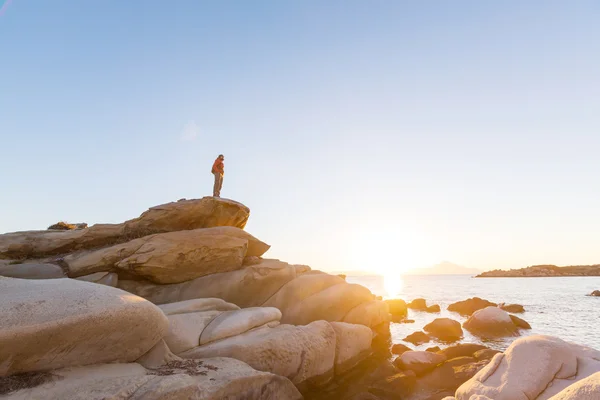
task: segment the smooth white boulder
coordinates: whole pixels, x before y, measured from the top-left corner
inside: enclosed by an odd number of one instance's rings
[[[518,328],[510,317],[510,314],[498,307],[490,306],[473,313],[463,325],[463,327],[475,335],[487,338],[493,338],[518,335]]]
[[[558,394],[550,398],[550,400],[596,400],[600,399],[600,372],[598,372],[569,386]]]
[[[116,273],[106,272],[99,272],[88,275],[85,275],[80,277],[74,278],[82,281],[92,282],[98,284],[102,284],[113,287],[116,287],[118,282],[118,276]]]
[[[183,358],[231,357],[243,361],[257,370],[269,372],[289,378],[296,385],[300,385],[308,381],[319,383],[325,383],[333,377],[336,347],[336,334],[332,326],[327,321],[317,321],[305,326],[280,325],[273,328],[262,328],[258,329],[192,349],[179,355]]]
[[[361,324],[370,327],[377,327],[377,326],[390,321],[389,305],[385,302],[380,300],[374,300],[360,304],[352,309],[344,316],[343,321],[352,324]]]
[[[168,315],[169,325],[169,330],[164,340],[173,353],[178,354],[198,346],[200,342],[200,337],[205,328],[209,325],[210,322],[222,313],[222,311],[205,311],[203,312],[195,312],[180,314]]]
[[[513,342],[506,351],[495,355],[491,362],[457,390],[455,397],[459,400],[470,400],[477,396],[486,396],[495,400],[526,400],[530,399],[543,400],[549,399],[570,385],[595,373],[600,372],[600,351],[583,346],[567,342],[550,336],[537,335],[520,338]]]
[[[241,334],[251,329],[268,324],[274,327],[273,323],[278,324],[281,319],[281,313],[277,308],[269,307],[253,307],[237,310],[224,312],[216,317],[205,327],[200,336],[200,345],[204,345],[218,340]]]
[[[70,366],[114,362],[132,362],[147,352],[167,333],[168,320],[159,308],[142,298],[112,287],[69,279],[31,280],[0,278],[0,376],[25,372],[50,370]]]
[[[25,263],[17,263],[19,264],[3,263],[0,267],[0,276],[24,279],[54,279],[67,277],[66,275],[61,267],[57,265],[45,263],[38,263],[29,262]]]
[[[340,322],[330,322],[336,334],[336,342],[335,371],[336,375],[346,372],[371,353],[371,345],[373,336],[373,332],[367,326]]]
[[[201,299],[195,299],[172,303],[158,305],[165,315],[172,315],[189,313],[207,311],[223,311],[238,310],[241,308],[236,305],[217,298],[203,298]]]

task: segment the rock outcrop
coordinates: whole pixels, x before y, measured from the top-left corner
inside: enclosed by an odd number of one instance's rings
[[[513,321],[508,313],[497,307],[491,306],[484,309],[476,311],[463,325],[465,329],[478,336],[486,338],[494,338],[518,335],[518,328]]]
[[[438,365],[446,361],[446,357],[440,354],[423,351],[407,351],[400,355],[398,359],[396,360],[395,365],[402,369],[413,371],[417,376],[434,369]]]
[[[481,298],[475,297],[466,300],[457,302],[450,305],[447,308],[449,311],[456,312],[464,316],[470,316],[476,311],[492,306],[497,306],[497,304]]]
[[[25,279],[57,279],[66,277],[66,275],[61,267],[57,265],[46,263],[7,263],[4,265],[0,265],[0,276]]]
[[[449,318],[437,318],[432,322],[424,326],[424,331],[428,333],[429,335],[446,342],[454,342],[458,340],[463,336],[463,332],[460,323],[456,321]]]

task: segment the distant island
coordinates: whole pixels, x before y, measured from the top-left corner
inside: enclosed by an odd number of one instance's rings
[[[583,265],[559,267],[554,265],[537,265],[519,269],[486,271],[476,276],[477,277],[554,277],[577,276],[600,276],[600,264],[594,265]]]

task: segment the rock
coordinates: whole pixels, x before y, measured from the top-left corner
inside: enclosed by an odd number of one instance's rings
[[[494,338],[510,336],[518,336],[518,331],[517,327],[513,322],[508,313],[495,306],[491,306],[475,312],[463,325],[463,327],[475,335],[486,338]]]
[[[200,230],[190,230],[152,235],[137,239],[121,244],[97,250],[67,255],[63,260],[68,269],[69,277],[77,277],[100,271],[119,270],[162,284],[184,282],[195,278],[220,272],[226,272],[240,269],[247,250],[248,240],[222,235],[206,235]]]
[[[378,300],[374,300],[372,301],[360,304],[349,311],[343,319],[343,321],[352,324],[361,324],[375,329],[375,327],[380,326],[387,323],[389,326],[389,317],[390,315],[388,306],[385,302]]]
[[[47,382],[33,388],[21,390],[6,396],[6,400],[66,400],[136,399],[153,400],[194,399],[215,400],[227,399],[236,400],[265,400],[277,398],[299,400],[303,397],[288,379],[268,373],[258,372],[240,361],[224,358],[214,358],[205,360],[174,361],[160,368],[147,370],[138,364],[107,364],[65,369],[53,371]]]
[[[219,226],[217,227],[198,229],[197,231],[202,234],[209,236],[218,236],[223,235],[243,239],[248,241],[248,246],[246,256],[251,259],[250,261],[251,265],[259,264],[262,256],[270,249],[270,245],[266,244],[242,229],[232,226]]]
[[[145,367],[145,368],[154,369],[164,366],[164,365],[174,361],[180,361],[184,360],[172,353],[170,349],[164,340],[160,340],[155,346],[142,356],[136,360],[136,364],[137,363]]]
[[[392,318],[392,322],[397,323],[407,324],[410,323],[415,323],[415,320],[409,319],[397,319],[393,317]]]
[[[500,307],[501,309],[510,313],[524,313],[525,311],[524,307],[522,305],[516,304],[501,304]]]
[[[449,342],[453,342],[459,340],[463,336],[463,332],[460,323],[456,321],[449,318],[437,318],[432,322],[424,326],[424,330],[430,335],[443,341]]]
[[[420,311],[424,311],[427,310],[426,300],[421,298],[417,298],[419,299],[415,299],[409,303],[407,305],[408,308]]]
[[[240,308],[234,304],[225,302],[224,300],[215,298],[203,298],[201,299],[188,300],[174,303],[163,304],[158,306],[166,316],[171,315],[207,311],[222,311],[239,310]]]
[[[416,381],[416,374],[412,371],[408,370],[408,371],[401,372],[382,380],[375,382],[369,389],[370,392],[378,396],[382,396],[385,398],[403,398],[402,396],[408,395],[414,386]]]
[[[148,351],[167,333],[168,321],[159,308],[140,298],[111,287],[68,279],[36,280],[25,280],[9,278],[0,278],[0,344],[0,376],[27,372],[48,370],[71,366],[111,362],[132,362]]]
[[[434,347],[430,347],[425,350],[426,351],[435,353],[440,351],[441,350],[439,346],[432,346]]]
[[[415,332],[409,335],[403,339],[403,341],[411,343],[415,345],[419,345],[422,344],[427,343],[430,341],[430,337],[426,334],[423,332],[418,331],[420,332]]]
[[[66,277],[66,275],[61,267],[53,264],[43,263],[19,263],[0,266],[0,276],[24,279],[53,279]]]
[[[446,361],[446,357],[440,354],[423,351],[408,351],[399,356],[393,364],[404,370],[410,370],[416,373],[416,375],[421,375],[433,369],[438,365]]]
[[[269,372],[289,378],[297,386],[305,383],[320,384],[328,381],[333,377],[336,345],[336,335],[332,326],[327,321],[317,321],[305,326],[280,325],[274,328],[264,328],[250,331],[240,335],[215,342],[192,349],[179,355],[184,358],[194,359],[212,357],[229,357],[243,361],[257,370]]]
[[[340,322],[330,322],[336,334],[335,371],[335,375],[340,375],[354,367],[371,353],[371,345],[373,333],[370,328],[363,325],[352,324]]]
[[[503,354],[498,354],[480,371],[457,390],[455,395],[458,400],[472,399],[484,395],[491,399],[498,400],[504,400],[533,399],[546,400],[562,391],[568,386],[589,376],[600,371],[600,351],[567,342],[548,336],[537,335],[520,338],[514,341]]]
[[[451,359],[461,357],[474,357],[475,352],[482,350],[489,350],[485,346],[477,344],[467,343],[462,343],[451,346],[439,351],[440,354],[444,355],[447,359]]]
[[[591,296],[600,296],[600,290],[596,290],[592,292],[588,295]]]
[[[206,197],[199,200],[189,200],[170,203],[154,207],[145,212],[139,217],[121,224],[98,224],[86,229],[63,231],[35,231],[19,232],[0,235],[0,258],[31,259],[69,253],[78,250],[91,249],[120,243],[152,234],[221,226],[232,226],[240,228],[244,228],[249,216],[249,209],[242,204],[229,200]]]
[[[296,266],[275,260],[263,260],[262,264],[245,267],[240,270],[209,275],[178,284],[164,285],[158,285],[145,281],[137,281],[119,280],[119,287],[127,291],[147,299],[156,304],[171,303],[200,298],[219,298],[242,307],[267,306],[273,306],[280,308],[266,301],[287,283],[296,277]]]
[[[509,315],[512,321],[518,328],[525,329],[532,329],[531,325],[526,321],[518,317],[513,315]]]
[[[407,315],[407,306],[405,301],[401,299],[391,299],[389,300],[385,300],[385,303],[387,303],[389,307],[389,311],[393,316],[402,318],[402,319],[406,317]]]
[[[281,319],[281,312],[277,308],[269,307],[253,307],[236,310],[223,312],[211,321],[202,332],[200,336],[200,345],[204,345],[216,341],[241,334],[251,329],[272,323],[278,323]]]
[[[446,308],[450,311],[458,313],[465,316],[470,316],[476,311],[487,307],[494,306],[498,305],[489,301],[476,297],[465,300],[457,302],[450,305]]]
[[[102,284],[107,286],[116,287],[118,282],[118,276],[116,273],[104,272],[95,273],[88,275],[82,276],[74,279],[95,283],[98,284]]]
[[[429,313],[439,313],[441,310],[439,305],[436,304],[428,307],[427,307],[425,311]]]
[[[409,347],[405,345],[401,344],[394,344],[391,349],[392,354],[399,355],[407,351],[411,351],[413,350]]]
[[[477,362],[477,361],[474,357],[462,356],[461,357],[457,357],[452,359],[449,359],[443,364],[451,367],[455,367],[462,366],[467,364],[471,364]]]
[[[246,256],[243,261],[243,266],[246,266],[257,265],[261,263],[261,258],[256,256]]]
[[[600,398],[600,372],[598,372],[569,386],[565,389],[550,399],[551,400],[596,400]]]
[[[221,311],[204,311],[202,312],[195,312],[171,315],[167,317],[169,321],[169,331],[164,340],[173,353],[179,354],[199,346],[200,342],[200,336],[210,322],[222,313]]]
[[[362,393],[358,393],[349,398],[348,400],[380,400],[380,398],[368,392],[360,392]]]
[[[482,360],[489,360],[493,358],[496,354],[501,353],[500,351],[492,349],[484,348],[486,349],[479,350],[474,353],[473,352],[473,357],[479,361]]]

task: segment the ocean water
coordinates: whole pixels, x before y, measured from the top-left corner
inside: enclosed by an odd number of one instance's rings
[[[375,294],[386,298],[400,298],[408,302],[416,298],[425,298],[428,305],[439,304],[441,308],[441,313],[427,313],[408,310],[408,318],[415,320],[415,323],[403,324],[391,323],[392,343],[401,343],[419,350],[444,343],[434,341],[417,347],[402,341],[404,337],[416,331],[422,330],[424,326],[436,318],[449,317],[462,323],[467,319],[446,309],[449,304],[473,297],[479,297],[497,303],[517,303],[523,305],[527,312],[516,315],[530,323],[532,330],[521,330],[521,336],[536,334],[543,334],[556,336],[565,340],[589,346],[600,350],[600,297],[585,296],[595,290],[600,290],[600,277],[520,278],[475,278],[465,275],[435,275],[431,276],[406,276],[395,278],[376,276],[347,277],[348,283],[358,283],[368,288]],[[463,343],[480,343],[499,350],[504,350],[515,338],[505,338],[493,341],[483,341],[463,329],[464,335]]]

